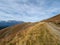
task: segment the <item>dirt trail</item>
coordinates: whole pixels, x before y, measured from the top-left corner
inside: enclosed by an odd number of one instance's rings
[[[60,30],[59,32],[60,28],[55,25],[52,23],[46,23],[48,30],[49,28],[51,32],[60,37]]]

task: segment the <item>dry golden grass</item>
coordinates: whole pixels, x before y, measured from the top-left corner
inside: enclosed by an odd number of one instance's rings
[[[51,24],[53,24],[53,26],[46,22],[39,22],[39,23],[28,23],[28,24],[26,24],[27,25],[23,24],[23,26],[22,27],[25,27],[24,29],[23,28],[21,29],[20,26],[16,26],[14,29],[9,29],[9,30],[7,29],[8,30],[8,33],[7,34],[5,34],[5,32],[3,34],[7,35],[9,33],[10,30],[12,30],[12,34],[11,34],[3,38],[3,35],[2,38],[0,39],[0,45],[60,45],[60,32],[57,29],[55,29],[55,27],[54,27],[55,25],[52,23]],[[25,25],[25,26],[24,26]],[[17,29],[16,28],[17,28]],[[19,28],[19,29],[18,29]],[[14,30],[15,30],[15,31]],[[17,32],[16,32],[17,31]],[[0,34],[1,35],[1,34]]]
[[[29,29],[29,32],[28,30],[26,36],[22,39],[20,39],[19,44],[22,45],[59,45],[60,43],[60,38],[59,40],[60,35],[57,36],[55,32],[50,32],[52,31],[53,30],[49,28],[48,30],[47,26],[50,26],[45,23],[41,24],[40,23],[38,24],[33,27],[31,28],[33,29]],[[51,31],[50,31],[50,30],[51,30]]]
[[[48,22],[52,22],[58,25],[60,24],[60,14],[58,14],[58,15],[48,19],[42,21]]]
[[[60,14],[52,18],[39,22],[33,23],[28,22],[30,23],[27,23],[19,24],[14,26],[3,29],[0,31],[0,45],[60,45]]]

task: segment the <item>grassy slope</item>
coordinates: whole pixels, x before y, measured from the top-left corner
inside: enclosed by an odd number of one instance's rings
[[[55,29],[49,26],[49,24],[44,23],[40,24],[42,23],[39,23],[37,24],[33,27],[31,27],[33,28],[29,30],[26,35],[23,39],[20,39],[19,44],[22,45],[59,45],[60,43],[60,38],[59,40],[60,36],[58,32],[58,34],[54,31]],[[57,31],[58,30],[56,30],[56,31]],[[18,38],[18,37],[17,36],[17,38]],[[17,41],[17,43],[18,43],[18,42]]]
[[[22,32],[20,26],[17,26],[17,28],[15,27],[15,28],[11,29],[12,30],[12,33],[10,35],[4,38],[0,39],[1,40],[0,45],[4,45],[5,43],[6,45],[60,45],[60,35],[59,34],[60,34],[60,32],[59,32],[60,29],[58,30],[58,29],[56,29],[55,25],[51,23],[51,24],[48,23],[46,22],[33,23],[33,24],[28,23],[28,25],[26,23],[27,27],[23,25],[23,27],[26,27],[24,29],[22,28]],[[18,29],[17,33],[14,32],[14,30],[17,30]],[[9,28],[7,30],[10,30]],[[3,33],[4,31],[2,31]],[[5,34],[6,36],[7,34]],[[12,36],[14,36],[14,38]],[[15,36],[14,36],[15,33]],[[8,32],[9,33],[9,31]],[[52,24],[52,25],[51,24]],[[3,34],[4,34],[4,33]],[[0,34],[1,35],[1,34]],[[10,40],[11,39],[11,40]]]
[[[59,26],[60,26],[60,14],[58,14],[58,15],[48,19],[42,21],[48,22],[52,22]]]
[[[0,45],[4,45],[5,43],[3,42],[10,42],[16,35],[17,34],[20,32],[27,32],[23,30],[25,30],[25,29],[30,27],[34,25],[35,24],[37,23],[32,23],[28,22],[28,23],[19,24],[11,27],[8,27],[0,31],[0,41],[1,39],[0,43],[3,43]]]

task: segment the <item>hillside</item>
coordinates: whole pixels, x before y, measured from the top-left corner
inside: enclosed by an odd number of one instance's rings
[[[46,20],[42,20],[48,22],[60,23],[60,14],[57,15]]]
[[[12,28],[8,29],[10,28],[7,28],[2,31],[1,32],[3,33],[0,33],[0,45],[59,45],[60,43],[60,32],[59,31],[60,29],[57,29],[53,23],[41,22],[37,23],[33,23],[35,24],[33,26],[32,23],[28,23],[24,24],[18,26],[18,24],[16,27]],[[26,28],[22,28],[22,26],[24,27]],[[3,31],[5,30],[5,32]],[[21,26],[21,27],[20,28],[20,26]],[[56,29],[55,30],[55,28],[56,28]]]
[[[41,21],[42,22],[50,22],[54,23],[58,26],[60,27],[60,14],[59,14],[55,16],[45,20]]]
[[[24,23],[20,24],[9,27],[8,27],[4,29],[0,30],[0,45],[60,45],[60,26],[59,23],[60,25],[60,18],[59,17],[60,15],[58,15],[54,17],[40,22],[30,23],[32,22]],[[59,25],[58,27],[57,25],[58,25]],[[57,22],[57,20],[58,20],[58,21]]]
[[[24,29],[30,26],[30,23],[22,23],[24,24],[19,24],[14,26],[8,27],[4,29],[3,28],[0,32],[0,38],[5,37],[6,34],[10,33],[9,34],[9,35],[14,33]],[[2,33],[2,37],[1,35]],[[7,36],[8,36],[8,35],[7,35]]]

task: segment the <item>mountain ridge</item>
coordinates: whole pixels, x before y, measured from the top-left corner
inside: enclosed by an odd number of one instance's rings
[[[10,20],[8,21],[0,21],[0,30],[11,26],[23,23],[25,22],[21,21]]]
[[[58,15],[52,18],[46,20],[44,20],[40,22],[35,22],[35,23],[28,22],[28,23],[19,24],[14,26],[16,26],[8,27],[9,28],[3,29],[0,31],[0,40],[2,40],[0,41],[0,45],[60,45],[60,26],[56,26],[59,25],[58,23],[60,23],[60,18],[58,18],[60,15],[58,16]],[[55,21],[58,20],[58,22]],[[56,17],[57,17],[57,18]],[[58,19],[57,19],[58,18]]]
[[[60,14],[57,15],[52,17],[48,19],[42,21],[50,22],[59,23],[60,23]]]

